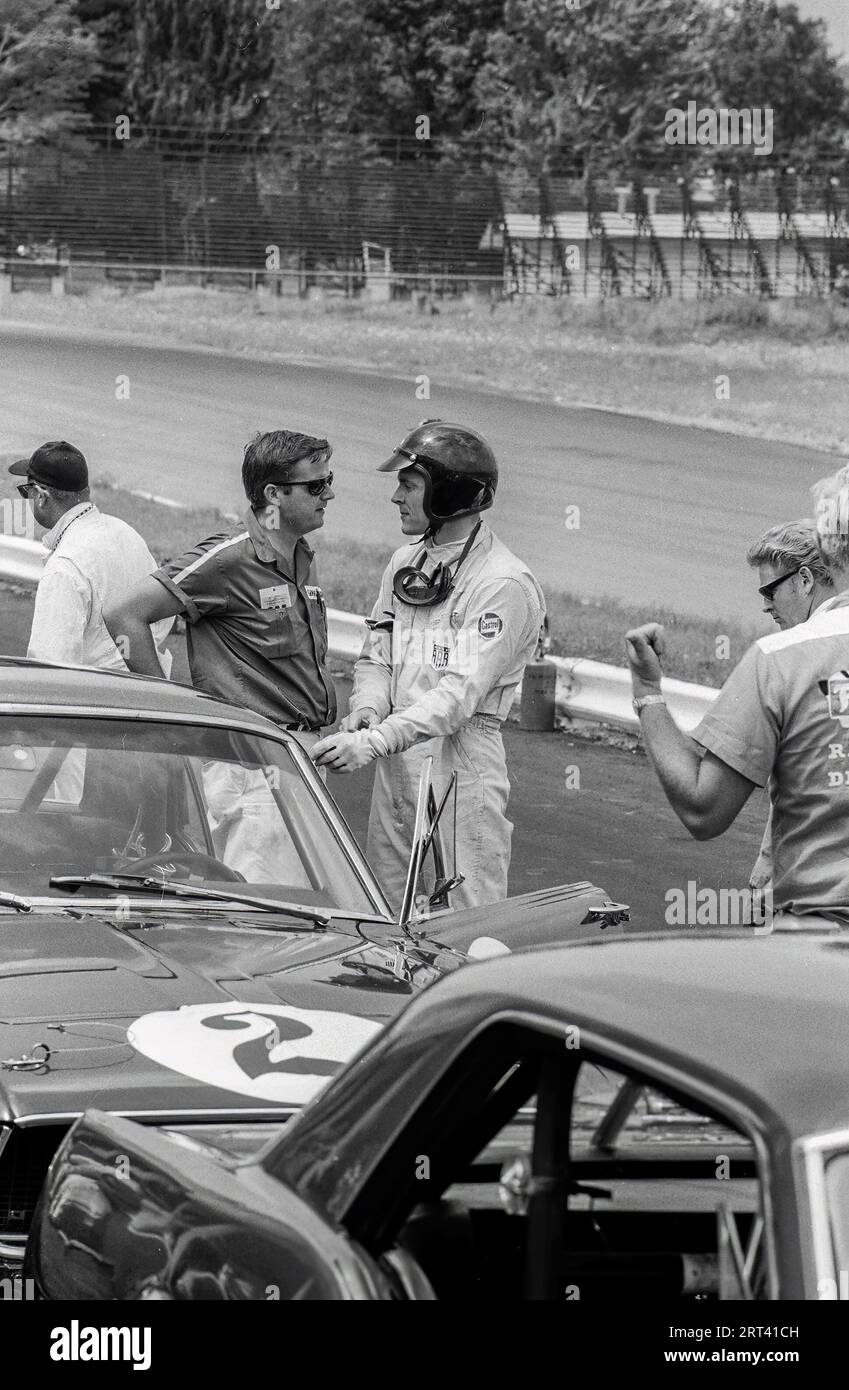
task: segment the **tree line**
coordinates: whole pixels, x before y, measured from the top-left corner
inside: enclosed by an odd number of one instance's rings
[[[795,4],[765,0],[530,0],[325,0],[0,0],[0,140],[20,144],[50,141],[67,132],[90,136],[124,118],[144,128],[178,128],[299,151],[304,161],[379,157],[389,141],[402,142],[409,158],[464,153],[536,174],[659,164],[673,157],[663,142],[665,113],[671,107],[770,108],[774,111],[774,164],[810,167],[845,160],[849,152],[849,93],[839,61],[829,50],[824,23],[801,18]],[[751,160],[751,151],[738,150],[727,157]]]

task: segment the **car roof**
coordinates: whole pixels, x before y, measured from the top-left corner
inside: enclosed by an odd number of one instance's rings
[[[82,708],[91,713],[129,708],[144,713],[172,715],[183,718],[194,715],[254,726],[261,732],[281,732],[271,721],[244,708],[230,705],[193,688],[173,681],[92,667],[72,666],[0,655],[0,714],[24,706],[29,713],[33,706],[43,706],[46,711],[64,707]]]
[[[791,1135],[801,1136],[849,1126],[849,934],[774,933],[762,935],[698,930],[698,934],[637,934],[522,952],[475,963],[437,984],[407,1010],[409,1018],[432,1006],[444,1017],[453,1013],[451,995],[456,997],[456,1013],[466,1012],[466,1032],[492,1014],[512,1007],[549,1014],[565,1024],[577,1025],[629,1046],[737,1098],[765,1117],[769,1111]]]

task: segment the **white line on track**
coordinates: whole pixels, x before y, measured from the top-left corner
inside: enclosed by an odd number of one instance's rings
[[[141,490],[130,489],[130,495],[137,497],[144,500],[148,500],[173,509],[186,510],[190,507],[189,503],[183,502],[160,495]]]

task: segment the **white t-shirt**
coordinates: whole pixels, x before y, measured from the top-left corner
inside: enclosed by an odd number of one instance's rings
[[[47,661],[122,670],[128,670],[124,657],[103,622],[103,609],[126,597],[135,586],[158,567],[143,538],[130,525],[113,516],[101,513],[93,503],[82,503],[68,511],[42,539],[49,553],[37,590],[32,627],[27,653],[28,657]],[[172,657],[163,645],[174,621],[171,617],[151,625],[163,676],[170,676]]]

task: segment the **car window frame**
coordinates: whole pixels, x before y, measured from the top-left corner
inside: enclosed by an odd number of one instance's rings
[[[796,1141],[793,1147],[794,1172],[800,1206],[808,1214],[806,1250],[805,1297],[818,1300],[828,1297],[823,1291],[825,1281],[833,1283],[839,1297],[840,1287],[840,1272],[837,1268],[827,1190],[826,1167],[832,1159],[849,1153],[849,1129],[845,1128],[805,1137]]]
[[[657,1087],[666,1095],[698,1113],[704,1113],[737,1131],[753,1148],[764,1228],[762,1236],[766,1278],[766,1299],[773,1300],[779,1297],[777,1238],[772,1192],[774,1175],[766,1139],[764,1118],[748,1106],[743,1096],[733,1096],[708,1079],[684,1071],[673,1061],[655,1057],[633,1044],[605,1037],[597,1028],[576,1018],[568,1022],[530,1009],[512,1008],[500,1010],[482,1021],[453,1052],[416,1107],[395,1130],[340,1218],[356,1241],[376,1256],[390,1244],[419,1200],[432,1200],[438,1195],[429,1182],[416,1181],[412,1162],[408,1166],[406,1184],[396,1181],[391,1186],[392,1197],[388,1202],[382,1184],[393,1151],[415,1122],[423,1132],[434,1125],[434,1112],[447,1082],[467,1062],[472,1047],[481,1047],[481,1037],[504,1023],[551,1038],[558,1038],[565,1050],[565,1028],[580,1027],[581,1047],[572,1051],[576,1077],[581,1064],[589,1060]],[[407,1204],[400,1195],[405,1191],[420,1194]],[[468,1099],[458,1106],[460,1114],[468,1105]],[[571,1101],[568,1129],[572,1134]],[[485,1146],[484,1139],[469,1161]],[[452,1185],[447,1181],[440,1192]]]
[[[436,1175],[422,1181],[414,1177],[414,1164],[397,1157],[399,1144],[405,1144],[408,1156],[420,1145],[411,1130],[436,1133],[440,1112],[453,1107],[459,1119],[469,1118],[464,1146],[470,1163],[501,1124],[505,1124],[524,1100],[520,1099],[510,1108],[515,1090],[526,1099],[535,1094],[537,1076],[526,1076],[505,1096],[506,1112],[495,1121],[495,1127],[481,1138],[481,1110],[470,1105],[462,1074],[472,1065],[488,1072],[480,1077],[477,1098],[483,1103],[492,1101],[495,1110],[499,1078],[504,1086],[519,1063],[512,1064],[501,1054],[514,1052],[507,1035],[502,1046],[500,1036],[493,1041],[493,1035],[518,1027],[518,1032],[528,1032],[521,1022],[501,1015],[484,1021],[452,1056],[420,1102],[396,1129],[343,1215],[343,1222],[354,1240],[373,1253],[390,1247],[413,1207],[421,1201],[436,1198],[456,1180],[456,1176],[446,1178],[441,1188]],[[383,1194],[386,1169],[402,1166],[408,1171],[406,1180],[392,1179],[388,1185],[393,1197],[387,1201]],[[540,1045],[540,1056],[551,1050],[551,1042]],[[416,1195],[408,1204],[403,1196],[405,1191]],[[380,1195],[378,1202],[371,1201],[375,1187]],[[429,1154],[431,1169],[437,1155]],[[479,1064],[475,1053],[485,1053]],[[454,1164],[460,1162],[455,1153]]]
[[[196,771],[190,758],[185,755],[181,755],[186,787],[191,796],[192,805],[204,839],[204,852],[215,855],[215,848],[205,806]],[[191,835],[191,813],[188,802],[189,798],[187,794],[186,819],[186,832]]]

